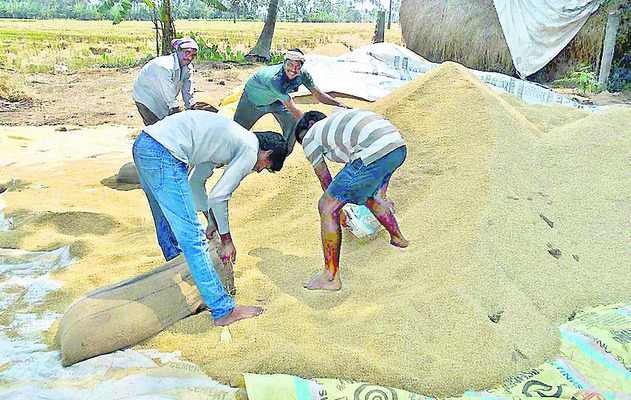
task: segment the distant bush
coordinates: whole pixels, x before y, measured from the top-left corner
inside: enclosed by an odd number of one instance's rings
[[[213,44],[207,43],[198,33],[197,36],[194,32],[190,32],[188,36],[194,39],[198,43],[199,49],[197,57],[201,60],[207,61],[224,62],[224,61],[242,63],[246,62],[246,55],[241,51],[233,52],[230,43],[226,45],[224,50],[222,51],[217,44]],[[284,58],[284,54],[272,53],[270,55],[271,59],[268,64],[277,64],[283,62]]]
[[[596,92],[600,86],[597,80],[597,74],[593,67],[589,64],[581,64],[573,70],[569,72],[567,77],[554,80],[552,84],[565,87],[569,86],[579,88],[584,96],[588,92]]]
[[[143,65],[148,61],[154,58],[153,54],[149,53],[143,58],[139,59],[136,58],[136,53],[129,51],[124,55],[113,55],[107,52],[101,52],[102,62],[100,65],[101,68],[126,68],[138,66]]]
[[[626,55],[620,60],[614,60],[613,64],[612,71],[607,81],[607,87],[609,91],[619,91],[627,89],[631,89],[631,53]]]

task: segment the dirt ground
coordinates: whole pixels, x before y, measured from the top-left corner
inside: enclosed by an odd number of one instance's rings
[[[24,91],[33,101],[10,102],[0,98],[0,125],[17,126],[29,125],[34,126],[50,125],[93,126],[108,124],[124,125],[141,128],[143,124],[131,97],[133,82],[141,67],[123,69],[115,68],[105,68],[64,72],[53,74],[36,74],[7,76],[18,89]],[[262,67],[262,64],[247,64],[198,62],[195,66],[195,81],[196,99],[217,106],[220,100],[235,87],[244,83],[253,72]],[[620,104],[631,104],[631,89],[621,93],[603,92],[597,95],[583,95],[574,89],[557,89],[560,94],[585,104],[599,105]]]
[[[32,97],[32,101],[10,102],[0,99],[0,124],[12,126],[72,125],[85,126],[93,126],[105,124],[117,124],[142,128],[142,121],[131,97],[133,82],[141,67],[126,69],[103,68],[52,74],[37,74],[16,76],[14,82],[18,89],[22,89]],[[228,63],[197,63],[195,77],[196,100],[216,105],[230,90],[246,81],[249,76],[262,65],[258,64],[239,65]]]

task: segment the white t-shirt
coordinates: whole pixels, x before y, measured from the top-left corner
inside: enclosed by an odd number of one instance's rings
[[[193,81],[192,77],[193,73],[193,66],[190,64],[181,68],[176,53],[169,55],[155,58],[147,63],[141,70],[134,82],[134,87],[132,97],[135,102],[142,103],[160,119],[169,115],[169,109],[178,107],[179,103],[177,99],[177,94],[181,91],[184,102],[187,109],[192,107],[195,103]]]
[[[189,175],[189,180],[194,201],[197,211],[212,210],[220,234],[229,233],[228,208],[228,201],[244,177],[252,171],[258,159],[259,143],[256,135],[232,120],[214,113],[200,110],[188,110],[167,117],[150,126],[145,126],[144,131],[167,149],[176,158],[193,168]],[[206,181],[213,173],[213,169],[226,166],[222,175],[207,196],[205,186]]]

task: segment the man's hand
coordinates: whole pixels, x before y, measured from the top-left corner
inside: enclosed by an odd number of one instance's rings
[[[345,109],[349,109],[353,107],[351,107],[346,105],[332,96],[316,87],[312,89],[309,89],[316,99],[322,103],[338,107]]]
[[[301,118],[303,114],[301,110],[296,106],[296,104],[291,97],[290,97],[288,101],[287,102],[283,102],[283,104],[290,112],[296,120],[300,119]]]
[[[217,228],[213,224],[209,223],[205,231],[206,238],[210,241],[213,241],[214,238],[217,233]]]
[[[217,108],[211,104],[202,101],[198,101],[191,109],[208,111],[213,112],[219,112]]]
[[[221,235],[222,248],[219,252],[219,256],[224,263],[230,262],[234,263],[236,260],[236,249],[233,243],[229,232],[226,234]]]
[[[224,244],[219,252],[219,256],[224,264],[230,262],[234,263],[236,260],[236,249],[232,243],[231,241],[229,244]]]

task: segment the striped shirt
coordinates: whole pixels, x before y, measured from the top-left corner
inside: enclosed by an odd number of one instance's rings
[[[346,163],[361,159],[366,166],[404,145],[405,143],[396,127],[383,117],[372,112],[359,109],[350,109],[337,112],[329,117],[315,123],[308,131],[303,139],[303,149],[308,160],[315,166],[325,157],[335,162]]]

